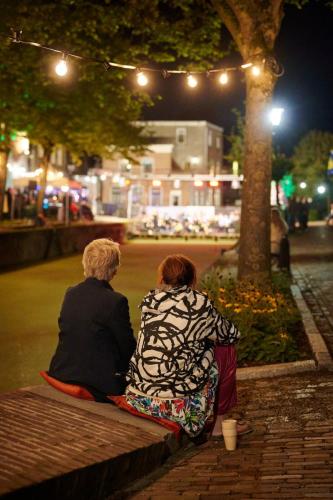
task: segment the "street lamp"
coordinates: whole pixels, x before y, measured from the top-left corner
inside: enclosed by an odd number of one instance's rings
[[[317,188],[318,195],[319,194],[324,194],[326,191],[326,187],[323,185],[319,185]]]
[[[279,108],[275,107],[277,108],[272,108],[269,113],[269,119],[273,127],[274,126],[279,126],[281,122],[283,113],[284,113],[284,108]]]
[[[299,185],[301,189],[306,189],[307,185],[307,183],[303,181],[299,183],[301,184]]]

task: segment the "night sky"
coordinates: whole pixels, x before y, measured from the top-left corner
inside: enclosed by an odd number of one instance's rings
[[[301,10],[288,6],[276,48],[276,58],[284,65],[285,73],[278,81],[275,92],[274,103],[285,108],[284,121],[275,135],[274,142],[283,151],[289,154],[299,139],[311,129],[333,131],[333,11],[323,6],[321,1],[312,3]],[[241,73],[232,73],[232,82],[222,88],[215,83],[214,79],[209,80],[203,76],[198,88],[191,90],[186,87],[184,77],[176,76],[165,81],[157,76],[151,90],[151,95],[161,94],[162,99],[154,107],[144,111],[144,118],[155,120],[207,120],[223,127],[227,135],[235,121],[232,108],[242,108],[245,96],[245,89]],[[228,65],[238,65],[242,61],[236,53],[227,57]]]

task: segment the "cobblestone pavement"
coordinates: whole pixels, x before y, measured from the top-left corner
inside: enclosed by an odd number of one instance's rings
[[[295,279],[301,290],[303,296],[308,305],[318,328],[326,342],[332,356],[333,354],[333,262],[326,262],[322,261],[311,262],[293,265],[293,274]]]
[[[240,438],[237,451],[227,453],[221,441],[210,441],[200,447],[192,448],[163,466],[157,473],[134,485],[126,492],[122,492],[121,497],[163,500],[179,497],[201,499],[282,499],[333,498],[333,374],[325,373],[310,373],[292,377],[247,381],[239,384],[239,399],[238,412],[251,422],[255,430],[252,434]]]

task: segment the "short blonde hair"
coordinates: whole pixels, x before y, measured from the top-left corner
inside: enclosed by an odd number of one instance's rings
[[[107,238],[102,238],[94,240],[86,246],[84,250],[82,262],[84,270],[84,274],[86,278],[93,277],[102,280],[110,281],[115,274],[120,264],[120,255],[119,244]]]

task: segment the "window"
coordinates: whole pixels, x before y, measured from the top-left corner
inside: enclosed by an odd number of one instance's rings
[[[176,131],[176,143],[179,145],[185,145],[186,143],[186,128],[177,128]]]
[[[218,135],[216,138],[216,148],[219,149],[221,148],[221,139]]]
[[[119,168],[121,173],[127,173],[131,171],[131,165],[128,159],[123,159],[119,160]]]
[[[211,147],[213,142],[213,135],[211,130],[209,130],[208,133],[208,146]]]
[[[181,205],[182,196],[182,192],[179,190],[173,190],[171,191],[170,192],[170,205],[174,206],[178,206]]]
[[[116,186],[112,186],[111,195],[111,199],[112,203],[116,205],[120,205],[121,203],[121,191],[120,187]]]
[[[162,197],[161,188],[157,187],[152,187],[151,190],[151,205],[154,206],[159,206],[161,205]]]
[[[153,173],[153,159],[151,158],[145,157],[147,158],[143,158],[141,162],[142,170],[143,174],[149,174]]]
[[[132,203],[134,204],[138,204],[143,203],[144,190],[143,186],[137,184],[133,184],[135,185],[132,185]]]

